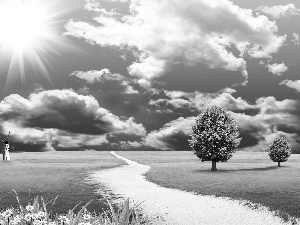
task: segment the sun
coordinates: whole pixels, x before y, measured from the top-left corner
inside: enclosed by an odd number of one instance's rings
[[[62,44],[62,39],[57,27],[58,22],[57,17],[64,11],[60,11],[54,5],[59,1],[55,0],[50,1],[44,0],[0,0],[0,57],[5,57],[10,61],[7,76],[6,83],[13,78],[16,79],[16,75],[19,74],[22,81],[22,86],[25,85],[25,68],[27,64],[31,65],[38,74],[43,74],[52,84],[48,71],[49,60],[52,53],[58,53],[57,49],[57,45]]]
[[[48,33],[46,16],[43,13],[36,5],[24,5],[17,2],[13,2],[5,5],[0,10],[0,28],[1,32],[0,35],[0,39],[1,43],[15,52],[22,54],[29,48],[34,48],[35,43],[41,42],[43,38],[47,38]]]

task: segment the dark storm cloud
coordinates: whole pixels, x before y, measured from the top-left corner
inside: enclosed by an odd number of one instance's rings
[[[215,105],[227,108],[231,113],[234,119],[238,122],[240,129],[240,136],[243,138],[239,147],[241,150],[262,151],[267,151],[269,145],[277,135],[283,134],[288,137],[292,148],[294,149],[294,153],[300,153],[297,141],[300,134],[300,101],[287,99],[278,102],[274,97],[263,97],[258,99],[255,104],[251,104],[240,98],[236,98],[232,96],[233,90],[226,89],[227,92],[210,94],[200,93],[187,93],[180,91],[165,92],[165,96],[170,98],[160,99],[154,101],[150,101],[150,105],[159,109],[159,113],[164,114],[168,114],[178,107],[187,108],[186,113],[192,111],[198,113],[208,106]],[[183,117],[171,121],[162,126],[161,129],[151,131],[144,139],[143,144],[161,150],[184,149],[188,150],[186,142],[191,131],[191,127],[194,122],[194,117],[190,117],[184,118]],[[189,103],[180,105],[176,99],[183,99]]]
[[[131,135],[145,135],[145,130],[143,125],[136,123],[132,117],[127,119],[121,119],[99,105],[98,101],[93,97],[80,95],[71,90],[50,90],[32,94],[26,99],[18,95],[11,95],[6,97],[0,104],[0,116],[2,132],[6,133],[10,130],[16,141],[25,144],[44,144],[46,149],[53,149],[51,142],[55,143],[59,147],[69,148],[87,145],[100,145],[107,142],[107,135],[111,134],[124,133]]]
[[[181,117],[177,119],[165,124],[161,129],[150,132],[144,139],[143,141],[143,145],[149,146],[160,150],[189,150],[188,142],[188,138],[191,133],[191,129],[192,123],[193,125],[195,121],[195,117],[191,117],[185,118]]]

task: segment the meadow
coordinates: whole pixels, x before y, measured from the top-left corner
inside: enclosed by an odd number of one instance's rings
[[[26,206],[29,201],[35,197],[41,196],[48,201],[58,196],[53,207],[53,212],[66,213],[75,206],[80,203],[79,208],[88,202],[93,198],[95,199],[88,205],[88,209],[93,212],[94,211],[98,213],[102,211],[102,209],[107,207],[103,198],[94,194],[94,188],[91,184],[87,184],[84,180],[88,176],[87,171],[97,170],[119,166],[122,163],[107,152],[98,152],[94,151],[84,152],[52,152],[44,152],[34,153],[36,152],[11,153],[11,161],[7,162],[0,161],[0,211],[9,206],[18,207],[18,203],[13,188],[18,194],[22,205]]]
[[[179,189],[205,195],[211,195],[248,200],[254,203],[259,203],[273,210],[280,210],[280,216],[286,213],[296,217],[300,217],[300,155],[291,155],[290,159],[278,168],[276,163],[272,162],[266,153],[236,152],[229,161],[216,164],[219,171],[211,171],[211,162],[202,162],[190,151],[179,152],[171,151],[118,151],[117,154],[152,167],[146,176],[147,179],[162,186]],[[84,182],[90,172],[119,166],[124,163],[107,152],[86,151],[86,152],[73,152],[11,153],[12,162],[0,162],[0,210],[10,206],[18,207],[18,203],[13,188],[18,193],[22,205],[26,205],[33,197],[40,196],[49,200],[58,196],[53,208],[53,212],[65,213],[81,202],[81,206],[88,202],[93,198],[96,199],[88,205],[88,211],[102,212],[107,206],[103,197],[94,191],[100,186]]]
[[[217,163],[218,171],[211,171],[211,162],[201,162],[191,151],[181,152],[140,152],[117,152],[119,155],[152,167],[146,176],[147,179],[162,186],[193,192],[205,195],[211,195],[248,200],[254,203],[259,203],[270,208],[273,212],[279,210],[278,213],[284,217],[286,213],[296,217],[300,217],[300,155],[292,155],[287,162],[282,163],[280,168],[277,167],[277,163],[272,162],[266,152],[236,152],[228,162]]]

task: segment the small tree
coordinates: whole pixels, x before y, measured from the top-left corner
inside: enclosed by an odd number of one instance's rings
[[[229,160],[237,147],[240,143],[241,138],[238,138],[239,134],[239,127],[238,125],[227,111],[226,109],[217,106],[213,106],[205,109],[196,119],[196,124],[192,126],[193,133],[190,135],[192,139],[189,142],[195,154],[202,162],[207,161],[212,161],[212,166],[211,170],[216,172],[216,162],[225,161]]]
[[[270,145],[269,154],[270,157],[273,162],[278,162],[278,167],[280,167],[280,163],[283,162],[287,161],[291,154],[291,149],[290,147],[287,139],[286,136],[282,135],[279,137],[275,138],[272,144]]]

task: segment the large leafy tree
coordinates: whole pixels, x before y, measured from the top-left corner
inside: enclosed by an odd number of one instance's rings
[[[239,127],[227,110],[221,107],[216,106],[212,106],[207,108],[201,113],[197,117],[195,123],[192,127],[193,132],[189,141],[194,153],[202,162],[207,161],[212,161],[212,166],[211,170],[216,172],[216,162],[225,161],[229,160],[232,156],[239,144],[240,144],[241,138],[238,138],[239,134]]]
[[[282,135],[273,140],[273,143],[270,145],[269,154],[270,157],[273,162],[278,162],[278,167],[280,167],[280,163],[283,162],[287,161],[291,154],[291,152],[292,152],[287,139],[286,136]]]

